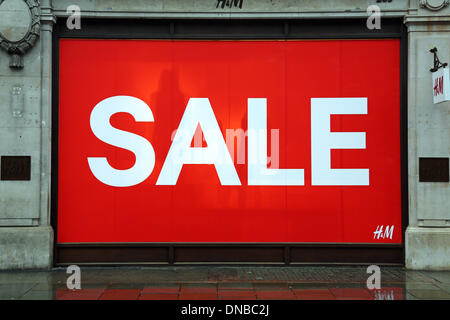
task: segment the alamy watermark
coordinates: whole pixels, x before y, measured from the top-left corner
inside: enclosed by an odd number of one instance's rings
[[[66,285],[69,290],[80,290],[81,288],[81,270],[79,266],[75,265],[71,265],[67,268],[66,273],[71,275],[67,278]]]
[[[377,30],[381,29],[381,10],[379,6],[375,5],[370,5],[367,9],[367,13],[369,16],[366,21],[366,25],[368,29],[372,30],[376,29]]]
[[[71,5],[69,6],[68,6],[66,11],[69,15],[66,22],[66,25],[69,30],[75,30],[73,29],[80,30],[81,28],[81,8],[77,5]]]
[[[381,270],[379,266],[375,265],[370,265],[367,269],[366,273],[371,274],[368,278],[366,282],[367,287],[369,290],[373,290],[377,289],[377,290],[381,289]]]

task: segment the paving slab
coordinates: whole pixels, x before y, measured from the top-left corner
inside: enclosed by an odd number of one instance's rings
[[[6,284],[0,284],[0,299],[5,300],[9,300],[18,299],[20,298],[33,288],[36,284],[37,283],[10,283]]]
[[[408,290],[408,293],[419,299],[424,300],[450,300],[450,293],[447,292],[442,290]]]
[[[22,300],[55,300],[56,298],[55,293],[52,291],[48,291],[30,290],[19,299]]]
[[[450,272],[423,272],[425,276],[432,278],[436,280],[441,283],[449,284],[450,286]]]

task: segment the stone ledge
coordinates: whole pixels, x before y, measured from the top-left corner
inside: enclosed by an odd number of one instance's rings
[[[403,22],[408,27],[408,31],[419,32],[450,32],[450,15],[432,16],[415,16],[409,15],[404,17]]]
[[[86,18],[131,19],[256,19],[335,19],[356,18],[365,19],[369,16],[365,10],[352,11],[346,10],[312,11],[303,11],[299,12],[295,11],[265,12],[266,11],[244,12],[201,12],[169,11],[153,12],[131,11],[90,11],[86,10],[82,12],[82,17]],[[392,10],[383,12],[381,18],[403,18],[408,12],[405,10]],[[56,10],[52,12],[58,18],[65,18],[70,15],[64,10]]]
[[[405,264],[407,269],[418,270],[450,270],[450,228],[442,228],[408,227],[406,231],[406,237],[405,241],[406,251]]]
[[[0,270],[12,270],[35,269],[49,269],[52,267],[53,251],[53,229],[49,226],[44,226],[40,227],[0,227]]]

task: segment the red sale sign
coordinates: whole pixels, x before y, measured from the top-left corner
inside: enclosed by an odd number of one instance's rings
[[[59,156],[58,191],[58,243],[135,242],[264,242],[401,243],[400,119],[399,40],[252,41],[84,40],[62,39],[60,43]]]

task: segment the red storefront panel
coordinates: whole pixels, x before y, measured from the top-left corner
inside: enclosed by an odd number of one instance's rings
[[[253,41],[166,41],[144,40],[78,40],[62,39],[60,43],[59,156],[58,191],[58,243],[111,242],[316,242],[349,243],[401,243],[400,119],[399,40]],[[248,130],[249,121],[262,115],[254,112],[249,120],[250,99],[266,99],[268,156],[271,157],[272,135],[278,135],[279,169],[304,169],[304,185],[249,185],[248,172],[248,138],[242,148],[236,138],[234,166],[240,185],[223,185],[213,164],[184,164],[175,185],[157,185],[175,134],[190,101],[197,98],[207,98],[225,142],[228,130]],[[129,112],[114,113],[110,119],[110,126],[143,137],[151,144],[155,155],[154,168],[145,180],[133,186],[121,187],[108,185],[96,178],[88,162],[89,158],[105,157],[112,168],[126,170],[134,166],[136,155],[129,150],[106,143],[94,134],[91,121],[94,108],[103,101],[116,96],[136,97],[151,110],[153,121],[136,121]],[[312,168],[324,159],[313,159],[312,149],[330,142],[319,137],[312,144],[313,120],[312,105],[324,101],[335,103],[357,101],[361,107],[365,102],[367,111],[330,115],[329,126],[331,132],[364,133],[365,148],[339,148],[330,150],[331,169],[368,169],[368,185],[330,185],[313,183]],[[237,156],[238,148],[245,150],[244,161]],[[201,148],[213,147],[203,141]]]

